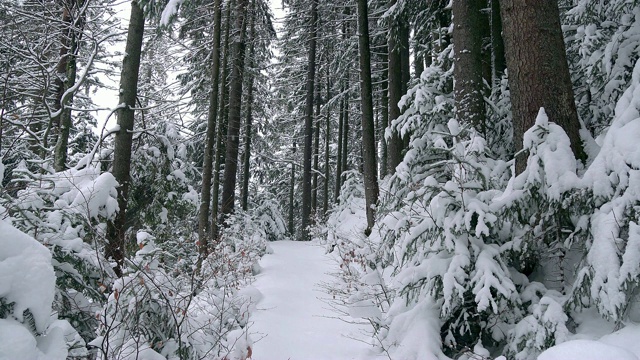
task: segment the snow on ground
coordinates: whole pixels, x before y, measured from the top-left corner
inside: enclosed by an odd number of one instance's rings
[[[270,243],[273,253],[264,256],[260,262],[262,269],[253,286],[264,295],[253,315],[250,331],[255,341],[252,360],[288,359],[293,360],[315,360],[380,359],[371,353],[372,347],[365,343],[354,339],[366,339],[364,332],[367,327],[363,325],[355,325],[341,320],[325,301],[328,295],[322,290],[322,284],[332,282],[331,272],[335,271],[336,263],[332,258],[324,254],[324,248],[308,242],[281,241]],[[348,317],[343,320],[354,320]]]

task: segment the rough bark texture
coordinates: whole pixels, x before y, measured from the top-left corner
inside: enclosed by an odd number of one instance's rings
[[[454,92],[456,107],[456,117],[462,123],[471,125],[477,129],[483,131],[485,127],[485,109],[483,89],[484,88],[482,76],[483,72],[482,55],[482,34],[481,30],[483,18],[480,10],[486,5],[486,0],[454,0],[452,8],[453,18],[454,70],[454,76],[456,80],[454,86]]]
[[[229,114],[225,158],[224,179],[222,195],[222,204],[221,211],[224,216],[234,213],[236,183],[237,177],[239,145],[239,136],[241,121],[241,109],[244,66],[246,33],[246,25],[245,18],[247,11],[248,0],[238,0],[236,4],[235,19],[235,29],[238,33],[234,36],[234,40],[232,48],[232,64],[231,81],[229,95]]]
[[[289,214],[288,221],[289,235],[293,238],[295,237],[294,218],[294,202],[295,182],[295,178],[296,166],[294,157],[296,152],[296,143],[294,141],[292,149],[291,172],[290,180],[289,197]]]
[[[385,43],[381,57],[381,61],[385,70],[382,72],[380,102],[380,126],[382,134],[380,143],[381,145],[380,170],[380,177],[383,178],[388,174],[388,154],[387,141],[385,141],[384,133],[389,124],[389,109],[388,86],[389,88],[388,79],[388,47]]]
[[[371,59],[369,39],[367,0],[358,0],[358,27],[359,49],[360,79],[362,122],[362,147],[366,210],[367,224],[366,235],[370,234],[375,222],[375,213],[379,191],[377,177],[377,158],[375,142],[375,132],[373,108],[371,71]]]
[[[314,96],[315,101],[314,130],[313,162],[312,189],[312,208],[311,212],[312,216],[312,223],[314,223],[317,216],[318,200],[319,155],[320,121],[320,87],[319,85],[320,81],[316,81],[316,92]]]
[[[311,0],[311,24],[309,25],[308,58],[308,62],[306,86],[305,122],[303,167],[302,222],[302,228],[300,240],[310,240],[310,235],[308,229],[311,220],[312,198],[312,176],[311,172],[312,168],[313,123],[315,80],[316,46],[316,25],[318,17],[317,12],[318,0]]]
[[[211,193],[213,169],[213,153],[216,137],[216,132],[218,105],[220,58],[221,20],[221,0],[214,0],[214,21],[211,75],[212,79],[212,87],[209,102],[206,137],[205,143],[203,167],[201,197],[201,201],[199,209],[199,222],[198,226],[199,248],[200,253],[203,257],[207,255],[208,251],[208,239],[210,228],[209,214],[211,199]]]
[[[343,141],[344,115],[344,99],[340,99],[339,112],[338,137],[338,144],[336,164],[335,190],[334,201],[336,203],[338,203],[341,188],[342,166],[342,155],[343,151],[342,147]],[[344,92],[344,86],[343,88],[341,92]]]
[[[121,277],[125,253],[126,212],[128,192],[130,184],[130,170],[132,146],[132,134],[134,123],[134,110],[137,90],[141,52],[144,28],[144,14],[137,2],[133,0],[132,5],[120,83],[119,103],[124,105],[118,110],[118,122],[119,130],[116,134],[115,138],[114,157],[112,171],[113,175],[120,185],[117,190],[117,197],[119,209],[114,220],[108,222],[107,235],[108,243],[105,249],[106,258],[114,260],[116,264],[114,270],[117,275]]]
[[[549,119],[562,127],[569,136],[574,154],[578,159],[586,159],[579,133],[580,125],[577,114],[561,28],[558,5],[556,0],[500,0],[506,59],[509,76],[514,127],[514,145],[516,153],[521,150],[524,132],[534,125],[540,108],[544,107]],[[526,157],[521,155],[516,157],[516,172],[520,174],[526,165]]]
[[[490,0],[491,11],[490,15],[491,29],[492,76],[492,83],[499,82],[506,69],[506,63],[504,45],[502,34],[502,21],[500,15],[500,9],[499,0]]]
[[[402,59],[401,46],[398,22],[391,20],[390,25],[388,43],[388,103],[389,107],[388,116],[388,121],[389,125],[400,116],[401,112],[398,104],[401,99],[402,93]],[[395,129],[391,131],[391,136],[387,141],[388,161],[387,168],[389,174],[393,175],[396,168],[402,160],[402,139]],[[391,0],[389,4],[391,6],[395,5],[396,0]]]
[[[234,1],[229,1],[226,6],[225,16],[226,18],[223,51],[223,59],[219,106],[218,121],[218,129],[216,138],[215,164],[214,168],[212,189],[211,230],[211,239],[218,240],[220,220],[219,219],[219,194],[220,186],[221,166],[224,161],[225,144],[228,126],[228,88],[229,60],[230,56],[229,45],[229,40],[230,30],[232,26],[231,19],[231,9]]]
[[[73,101],[73,95],[72,93],[63,98],[61,95],[59,131],[54,151],[54,167],[56,171],[63,171],[67,169],[66,163],[67,159],[70,131],[73,125],[71,105]],[[76,59],[78,45],[75,33],[71,31],[70,38],[70,50],[67,56],[66,78],[64,84],[64,93],[75,85],[77,72]]]
[[[330,167],[330,140],[331,142],[330,133],[331,128],[330,115],[330,108],[327,104],[326,108],[325,123],[325,148],[324,169],[323,194],[323,210],[322,215],[325,219],[328,212],[329,196],[329,189]],[[326,77],[327,83],[326,82],[327,90],[327,99],[331,99],[330,82],[330,77],[327,71]]]
[[[254,84],[254,78],[253,73],[255,50],[255,42],[253,41],[255,38],[255,13],[252,11],[250,23],[250,34],[252,42],[250,47],[249,54],[247,81],[248,85],[247,96],[247,100],[245,128],[244,150],[243,159],[243,177],[242,196],[241,203],[242,209],[246,211],[248,208],[249,186],[249,181],[251,176],[250,171],[250,167],[252,131],[253,94]]]

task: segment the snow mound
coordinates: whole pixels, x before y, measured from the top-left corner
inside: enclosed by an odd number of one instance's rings
[[[537,360],[599,360],[606,359],[629,360],[638,360],[639,358],[629,351],[620,347],[606,344],[598,341],[588,340],[572,340],[550,348],[542,353]]]

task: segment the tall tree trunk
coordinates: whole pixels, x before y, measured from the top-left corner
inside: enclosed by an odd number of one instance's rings
[[[509,76],[514,127],[514,145],[516,153],[522,149],[524,133],[533,126],[540,108],[544,107],[549,119],[562,127],[569,137],[572,149],[577,159],[586,160],[586,155],[579,135],[580,123],[578,119],[561,26],[557,0],[500,0],[506,59]],[[526,156],[522,154],[516,157],[516,172],[521,173],[526,166]]]
[[[62,171],[66,169],[67,156],[68,152],[68,146],[70,131],[73,125],[71,105],[73,101],[73,94],[68,94],[66,97],[60,96],[60,106],[59,129],[54,151],[54,167],[56,171]],[[69,42],[70,48],[66,56],[66,74],[63,89],[63,93],[73,87],[76,83],[77,67],[76,60],[78,45],[77,40],[77,36],[74,30],[69,30],[70,37]]]
[[[291,171],[289,195],[289,212],[288,223],[289,233],[292,238],[295,238],[294,215],[294,201],[296,164],[295,164],[296,142],[294,141],[292,149]]]
[[[234,38],[232,50],[232,56],[233,62],[229,98],[229,115],[226,146],[224,179],[222,197],[222,206],[221,210],[222,214],[226,216],[233,213],[234,209],[236,183],[238,164],[239,140],[239,133],[241,122],[241,110],[244,67],[246,32],[246,23],[245,18],[248,6],[248,0],[238,0],[236,5],[235,20],[235,29],[238,33]]]
[[[388,97],[389,105],[388,118],[389,126],[392,126],[392,122],[400,116],[401,112],[398,104],[401,99],[402,93],[402,57],[400,35],[400,25],[397,20],[392,19],[389,26],[388,49]],[[394,174],[396,168],[402,160],[402,151],[403,145],[401,137],[395,128],[393,128],[390,137],[387,142],[388,160],[388,174]],[[398,0],[390,0],[389,6],[394,6]]]
[[[312,162],[313,110],[315,82],[316,48],[317,24],[318,16],[317,12],[318,0],[311,0],[311,23],[309,27],[309,38],[308,45],[309,49],[308,56],[308,61],[306,87],[305,122],[304,145],[304,155],[303,162],[304,166],[303,175],[302,223],[301,240],[310,240],[309,227],[311,218],[312,200],[312,182],[311,169]]]
[[[331,127],[330,116],[330,107],[327,102],[326,109],[325,122],[325,151],[324,168],[323,197],[323,218],[325,218],[328,212],[329,196],[329,189],[330,167],[330,131]],[[327,69],[326,77],[327,85],[327,101],[331,98],[330,81],[329,71]]]
[[[134,110],[137,93],[138,80],[145,19],[143,11],[137,1],[132,1],[128,31],[120,83],[120,90],[119,103],[124,105],[118,110],[118,121],[119,129],[115,137],[114,157],[112,169],[112,173],[120,185],[117,190],[117,197],[119,209],[114,220],[108,221],[107,232],[108,243],[105,249],[106,258],[114,260],[116,264],[114,270],[117,276],[121,276],[125,253],[126,212],[130,179],[130,172],[132,145],[132,139],[134,123]]]
[[[418,41],[415,41],[414,46],[414,77],[418,79],[419,79],[421,75],[424,70],[424,55],[420,53],[419,45]]]
[[[349,158],[349,131],[350,127],[349,123],[350,111],[350,74],[347,74],[346,83],[346,92],[344,96],[343,122],[342,139],[342,170],[341,175],[344,179],[344,173],[349,171],[348,156]]]
[[[206,257],[208,250],[208,238],[210,229],[209,214],[211,199],[211,194],[213,166],[213,153],[216,135],[216,131],[218,107],[220,60],[221,20],[221,0],[214,0],[214,25],[213,34],[212,67],[211,75],[212,81],[212,86],[209,103],[203,165],[201,200],[198,219],[199,221],[198,229],[199,243],[199,250],[202,257]]]
[[[220,83],[220,94],[218,120],[218,130],[216,136],[216,141],[215,162],[213,175],[212,194],[211,225],[211,239],[217,240],[219,232],[219,197],[221,170],[221,165],[224,161],[225,142],[227,134],[228,106],[228,89],[229,61],[230,56],[229,43],[230,30],[232,26],[231,17],[231,11],[234,1],[229,1],[226,6],[225,16],[226,18],[223,51],[222,77]]]
[[[340,192],[341,187],[342,167],[342,154],[344,150],[342,148],[343,144],[344,112],[344,97],[340,101],[339,109],[338,134],[338,145],[336,161],[335,191],[334,194],[334,202],[338,204]],[[341,92],[344,92],[344,85],[341,90]]]
[[[491,28],[492,77],[492,84],[499,82],[505,71],[506,67],[504,44],[502,36],[502,21],[500,15],[500,9],[499,0],[490,0],[491,12],[490,16]]]
[[[243,162],[243,181],[241,205],[243,210],[247,210],[248,206],[250,171],[251,142],[252,122],[252,110],[253,98],[254,78],[253,73],[255,50],[255,12],[251,12],[250,29],[251,43],[249,53],[249,58],[247,78],[248,85],[245,130],[245,137],[244,142],[245,144]]]
[[[315,223],[315,218],[317,217],[318,199],[319,156],[320,120],[320,81],[316,81],[316,92],[314,97],[315,101],[314,130],[313,166],[312,187],[312,208],[311,212],[312,216],[312,222]]]
[[[383,53],[381,56],[381,60],[384,70],[382,74],[380,102],[381,119],[380,124],[382,134],[380,143],[382,148],[381,150],[380,169],[380,177],[383,178],[389,173],[388,162],[388,151],[387,142],[384,135],[386,130],[389,125],[389,100],[388,96],[389,80],[388,73],[389,75],[388,66],[388,45],[383,46]]]
[[[373,114],[372,84],[371,75],[371,60],[369,40],[368,17],[367,0],[358,0],[359,59],[360,67],[360,81],[361,97],[362,119],[362,144],[365,196],[367,224],[366,235],[370,234],[375,222],[375,213],[379,190],[378,188],[375,137],[375,130]]]
[[[454,68],[454,93],[456,105],[456,116],[461,123],[469,124],[484,133],[485,125],[485,111],[482,74],[483,70],[482,63],[482,34],[481,30],[483,18],[480,10],[484,8],[485,0],[454,0],[452,8],[453,18]]]

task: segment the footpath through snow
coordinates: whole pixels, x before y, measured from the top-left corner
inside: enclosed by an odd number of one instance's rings
[[[256,342],[253,347],[253,360],[315,360],[380,359],[371,354],[371,346],[353,339],[363,339],[366,326],[351,324],[341,320],[324,300],[329,296],[323,291],[322,284],[329,283],[333,280],[330,273],[335,271],[336,263],[325,253],[323,248],[308,242],[280,241],[269,243],[274,253],[265,255],[260,262],[262,269],[253,285],[264,295],[251,319],[253,325],[249,328],[253,338]]]

